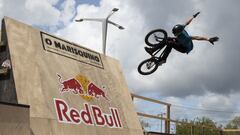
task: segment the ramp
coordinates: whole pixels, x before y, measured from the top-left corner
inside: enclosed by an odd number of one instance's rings
[[[12,68],[7,78],[0,81],[0,88],[1,92],[0,101],[30,105],[30,122],[31,134],[38,135],[64,135],[68,134],[75,135],[79,134],[84,135],[142,135],[143,133],[131,100],[131,96],[128,90],[127,84],[122,73],[121,66],[117,60],[63,39],[38,30],[7,17],[4,17],[2,25],[2,41],[7,44],[0,54],[0,62],[7,58],[11,60]]]

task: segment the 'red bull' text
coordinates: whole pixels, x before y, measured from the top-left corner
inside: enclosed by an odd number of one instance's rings
[[[84,109],[79,110],[75,108],[71,107],[69,107],[67,103],[64,100],[60,99],[54,99],[55,109],[56,109],[58,121],[61,123],[80,124],[82,123],[86,125],[93,126],[99,126],[113,128],[121,128],[123,127],[121,121],[121,119],[119,115],[118,109],[110,107],[109,108],[109,113],[104,113],[99,106],[93,105],[89,105],[88,103],[84,103]]]

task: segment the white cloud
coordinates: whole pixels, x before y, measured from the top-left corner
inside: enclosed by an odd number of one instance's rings
[[[122,31],[115,27],[116,26],[109,25],[108,31],[107,48],[107,53],[113,56],[118,57],[125,57],[128,55],[122,55],[122,52],[127,52],[126,49],[130,50],[134,50],[136,46],[136,42],[142,45],[142,40],[138,38],[141,33],[143,28],[138,27],[143,25],[144,22],[140,15],[136,15],[134,11],[129,11],[128,7],[125,8],[123,7],[110,18],[110,20],[119,24],[125,27],[126,29]],[[101,23],[97,22],[89,22],[85,21],[79,23],[73,22],[67,27],[63,29],[58,31],[57,34],[65,37],[68,39],[88,47],[100,52],[102,52],[102,28]],[[102,1],[101,3],[102,7],[98,7],[91,5],[79,5],[77,9],[77,14],[76,19],[83,18],[105,18],[110,12],[114,7],[120,7],[116,4],[120,2],[112,3],[106,3],[110,1]],[[135,41],[128,40],[129,38],[133,39],[137,39],[139,40],[133,40]],[[129,59],[134,59],[134,56]]]
[[[57,21],[58,22],[60,15],[60,14],[59,10],[52,5],[59,1],[55,0],[48,1],[46,0],[33,0],[35,1],[29,0],[20,0],[22,1],[16,0],[12,0],[10,1],[0,1],[0,8],[1,12],[0,17],[7,16],[11,17],[18,20],[22,21],[29,24],[36,25],[56,25]]]
[[[85,17],[99,17],[100,13],[101,12],[99,8],[91,5],[81,5],[81,6],[77,8],[77,15],[74,19],[74,22],[72,22],[66,27],[56,32],[56,34],[69,40],[79,44],[86,47],[91,48],[94,50],[99,51],[101,51],[101,35],[102,31],[101,27],[101,23],[97,22],[79,22],[81,23],[75,22],[75,19],[77,19]]]
[[[45,0],[27,0],[25,4],[25,8],[26,10],[22,11],[25,13],[23,14],[22,15],[25,20],[26,18],[28,22],[35,25],[56,25],[59,19],[60,15],[60,11],[56,8],[51,5],[52,4]],[[20,16],[21,17],[21,14]]]
[[[75,0],[65,0],[61,5],[61,11],[62,9],[60,19],[64,24],[65,25],[67,25],[71,20],[74,16],[76,11],[75,6],[76,3]]]
[[[74,16],[76,11],[75,7],[75,3],[77,3],[73,0],[64,0],[62,4],[58,4],[59,0],[20,0],[22,1],[17,0],[5,1],[1,0],[0,3],[0,11],[1,9],[0,17],[7,16],[11,17],[29,24],[37,26],[41,26],[48,27],[51,31],[51,29],[55,29],[59,24],[62,28],[63,26],[60,25],[67,25],[71,20]],[[56,7],[57,4],[60,7]]]

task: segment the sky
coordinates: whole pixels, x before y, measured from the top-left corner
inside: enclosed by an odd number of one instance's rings
[[[172,111],[171,115],[173,119],[187,118],[192,119],[196,117],[206,116],[211,118],[218,123],[225,124],[235,116],[240,116],[240,104],[239,100],[240,94],[240,52],[239,54],[240,47],[238,41],[240,18],[239,0],[170,0],[33,0],[0,0],[0,17],[8,16],[38,28],[49,33],[63,38],[99,52],[102,52],[101,24],[96,22],[85,22],[77,23],[73,20],[85,17],[96,18],[105,18],[115,6],[120,9],[109,19],[112,21],[124,26],[124,31],[109,25],[107,41],[107,55],[119,60],[128,85],[131,92],[144,96],[168,102],[172,104]],[[137,71],[137,67],[140,62],[150,57],[144,50],[145,44],[144,39],[146,34],[151,30],[161,28],[166,30],[169,36],[173,36],[170,31],[174,25],[183,23],[195,13],[200,11],[201,13],[186,29],[190,35],[208,36],[207,37],[217,36],[221,39],[214,46],[207,42],[194,41],[194,50],[188,54],[183,54],[173,50],[168,59],[167,63],[160,67],[152,75],[144,76],[140,75]],[[165,111],[164,108],[159,110],[153,105],[149,105],[148,112],[152,112],[157,113]],[[136,106],[143,103],[139,101]]]

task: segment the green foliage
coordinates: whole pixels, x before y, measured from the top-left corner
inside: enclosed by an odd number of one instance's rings
[[[240,116],[237,116],[227,124],[225,128],[228,129],[236,129],[240,128]]]
[[[240,116],[235,116],[237,117],[233,118],[234,119],[230,121],[225,127],[225,129],[239,129],[240,127]],[[238,132],[224,132],[224,135],[239,135],[240,133]]]
[[[184,119],[180,120],[177,120],[181,123],[176,124],[176,135],[240,135],[240,133],[238,132],[223,132],[223,134],[220,133],[222,132],[218,129],[222,129],[222,125],[221,124],[218,128],[217,123],[216,123],[212,120],[209,118],[205,117],[199,118],[198,117],[193,120]],[[240,127],[240,116],[237,116],[231,120],[224,128],[227,129],[239,129]],[[140,120],[140,122],[143,128],[148,128],[152,126],[147,122],[143,120]]]
[[[191,135],[191,132],[194,135],[202,135],[204,132],[204,135],[219,135],[220,133],[220,131],[218,130],[215,122],[209,118],[205,117],[201,117],[203,118],[197,118],[193,120],[189,120],[185,119],[181,120],[181,124],[177,124],[176,127],[176,134],[179,135]],[[191,124],[186,124],[189,123]]]

